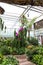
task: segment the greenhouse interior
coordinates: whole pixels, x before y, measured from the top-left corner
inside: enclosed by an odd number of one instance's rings
[[[43,65],[43,0],[0,0],[0,65]]]

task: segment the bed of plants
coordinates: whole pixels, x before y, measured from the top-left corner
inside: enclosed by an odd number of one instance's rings
[[[0,65],[19,65],[19,63],[14,56],[3,56],[1,53],[0,56]]]
[[[27,48],[26,53],[28,60],[29,60],[33,62],[37,65],[43,65],[43,46],[35,46],[31,45],[33,46],[28,46],[28,50]]]
[[[24,22],[22,22],[22,26],[20,28],[17,33],[17,31],[14,31],[14,38],[5,38],[4,39],[2,38],[0,39],[0,65],[19,65],[19,62],[16,60],[16,58],[13,56],[12,55],[21,55],[21,54],[26,54],[28,58],[28,60],[32,61],[33,62],[37,65],[43,65],[43,46],[39,46],[38,40],[36,38],[33,38],[33,37],[27,37],[27,32],[29,28],[31,28],[32,23],[35,21],[35,19],[32,20],[31,22],[32,22],[31,24],[29,24],[29,27],[27,25],[28,23],[27,23],[28,22],[26,18],[21,20],[24,21]],[[25,25],[26,27],[24,27]],[[23,17],[24,18],[24,16]],[[24,22],[26,22],[24,23]],[[30,31],[30,30],[29,30]]]
[[[0,54],[2,54],[0,55],[0,64],[7,65],[7,63],[9,63],[9,61],[11,61],[11,65],[14,65],[14,64],[12,64],[12,60],[13,60],[13,58],[15,59],[14,61],[15,65],[17,65],[19,64],[18,61],[14,57],[12,57],[12,55],[21,55],[21,54],[25,54],[26,53],[27,56],[29,61],[29,60],[37,64],[37,65],[42,65],[43,64],[43,46],[38,46],[38,41],[35,38],[32,38],[33,39],[30,44],[29,38],[26,38],[24,37],[25,41],[24,40],[21,43],[22,37],[20,41],[17,40],[19,39],[19,36],[17,35],[17,36],[15,36],[15,38],[12,39],[7,39],[5,38],[5,39],[0,39]],[[24,41],[23,46],[22,43]],[[33,42],[34,39],[36,40]],[[5,61],[2,60],[5,59]],[[11,56],[11,58],[9,56]],[[7,61],[9,59],[9,61]],[[10,60],[10,59],[12,59],[12,60]],[[14,33],[16,35],[17,33],[16,34]],[[1,55],[3,55],[1,56]],[[8,55],[10,55],[8,56]],[[6,63],[4,64],[4,63]],[[36,44],[37,43],[37,44]],[[7,57],[6,56],[7,56]],[[17,64],[16,64],[17,63]]]
[[[22,27],[20,28],[18,34],[15,30],[14,34],[14,38],[13,39],[9,39],[5,38],[6,39],[0,39],[0,51],[1,49],[0,53],[4,55],[6,55],[13,54],[11,55],[16,54],[24,54],[25,52],[25,47],[27,46],[26,39],[26,31],[25,33],[26,29],[22,29],[24,28]]]
[[[26,53],[29,59],[33,62],[33,60],[35,64],[35,60],[34,60],[36,56],[37,58],[38,55],[35,56],[35,54],[42,54],[40,57],[42,57],[43,54],[43,49],[38,47],[37,46],[38,46],[38,42],[37,39],[33,38],[27,38],[26,33],[27,35],[27,31],[26,28],[20,27],[19,31],[17,33],[15,30],[14,34],[14,38],[9,39],[11,38],[1,38],[0,41],[0,54],[4,56],[0,56],[0,64],[5,65],[9,65],[9,63],[10,61],[10,65],[18,65],[18,61],[13,57],[9,57],[13,55],[18,55],[25,54]],[[36,48],[35,47],[36,44]],[[29,45],[30,45],[30,46],[29,47]],[[26,52],[25,53],[25,51],[26,51]],[[41,52],[40,53],[40,51],[41,51]],[[9,56],[8,57],[8,55],[9,55]],[[7,57],[6,58],[6,56],[7,56]],[[3,61],[3,59],[4,59],[4,60]],[[43,60],[43,59],[42,58],[42,60]],[[13,64],[13,62],[14,62],[14,63]],[[42,62],[41,61],[41,63],[42,63]],[[9,60],[9,61],[8,61],[8,60]]]
[[[23,32],[27,30],[22,28],[24,27],[22,27],[20,28],[18,34],[15,30],[14,34],[14,38],[9,39],[11,38],[1,38],[0,41],[0,65],[19,65],[19,63],[14,56],[14,55],[18,54],[17,55],[25,54],[25,47],[27,46],[26,39],[26,32]],[[22,37],[22,35],[23,35],[23,36]],[[12,57],[12,55],[13,55],[13,56]]]
[[[31,44],[35,46],[38,46],[39,44],[37,39],[33,37],[28,38],[30,37],[28,37],[27,41]]]
[[[38,40],[35,38],[27,38],[26,36],[27,32],[26,28],[21,27],[17,33],[15,30],[14,34],[14,38],[10,38],[12,39],[8,38],[2,39],[1,37],[0,42],[0,54],[1,54],[5,56],[0,56],[0,64],[5,65],[9,65],[9,63],[10,61],[10,65],[18,65],[18,61],[13,57],[9,57],[12,55],[18,55],[25,54],[25,52],[27,56],[29,60],[30,60],[38,65],[41,65],[43,62],[43,47],[41,46],[42,47],[38,46]],[[6,56],[7,54],[7,58]],[[9,55],[9,56],[8,57],[8,55]],[[3,61],[3,59],[4,59],[4,60]],[[41,60],[40,61],[40,59],[41,59]],[[13,62],[14,62],[14,63],[13,64]],[[9,61],[8,61],[8,60],[9,60]]]

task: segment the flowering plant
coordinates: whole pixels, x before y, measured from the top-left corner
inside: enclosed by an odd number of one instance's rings
[[[26,36],[27,32],[26,28],[23,28],[23,26],[21,27],[20,28],[18,32],[15,31],[15,36],[14,34],[15,38],[14,38],[16,41],[16,46],[19,47],[17,46],[21,47],[25,47],[26,46],[25,42],[26,40]]]

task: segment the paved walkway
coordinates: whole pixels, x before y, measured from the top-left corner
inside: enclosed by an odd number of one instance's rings
[[[19,61],[19,65],[36,65],[31,62],[27,60],[26,55],[16,55],[17,60]]]

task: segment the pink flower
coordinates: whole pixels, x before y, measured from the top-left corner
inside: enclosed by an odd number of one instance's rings
[[[16,36],[18,36],[18,33],[16,31]]]
[[[23,30],[23,28],[22,26],[19,30],[19,32]]]

